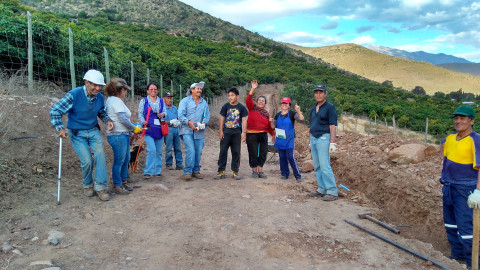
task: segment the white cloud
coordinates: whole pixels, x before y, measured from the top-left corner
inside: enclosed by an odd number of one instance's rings
[[[266,25],[265,30],[270,31],[275,29],[275,26],[273,26],[269,25],[271,26],[267,26]]]
[[[464,53],[454,54],[454,56],[463,58],[468,60],[474,62],[480,63],[480,51],[478,51],[474,52]]]
[[[377,40],[369,35],[365,36],[361,36],[354,39],[349,42],[361,45],[367,44],[371,44],[375,42]]]
[[[293,31],[295,32],[283,33],[272,33],[275,35],[270,37],[277,41],[290,43],[302,46],[309,47],[315,47],[324,46],[341,43],[341,39],[337,37],[318,35],[300,31]]]
[[[456,44],[454,43],[468,45],[476,48],[480,48],[480,31],[473,30],[475,31],[462,32],[454,34],[441,35],[434,39],[428,41],[431,42]]]

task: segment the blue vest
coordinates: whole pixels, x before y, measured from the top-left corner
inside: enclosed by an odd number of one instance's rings
[[[157,139],[161,139],[163,136],[160,125],[155,125],[154,123],[157,118],[159,122],[160,120],[156,114],[155,114],[151,109],[150,114],[148,121],[148,125],[150,129],[146,129],[146,134],[150,135],[152,138]],[[148,98],[146,97],[145,96],[144,101],[145,101],[143,115],[144,113],[144,118],[147,119],[148,108],[150,107],[148,102]],[[160,105],[159,112],[162,112],[164,103],[163,104],[163,99],[160,99]]]
[[[97,116],[100,111],[104,109],[104,96],[100,93],[98,93],[95,99],[91,102],[89,102],[85,94],[83,86],[74,89],[70,91],[73,97],[73,107],[69,110],[68,114],[68,118],[67,129],[75,129],[84,130],[94,128],[98,123]]]

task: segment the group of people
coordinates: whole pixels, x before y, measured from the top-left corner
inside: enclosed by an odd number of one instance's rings
[[[200,162],[204,145],[205,129],[211,119],[207,102],[201,96],[204,82],[194,83],[187,92],[187,96],[180,101],[178,110],[172,103],[173,94],[166,92],[162,98],[158,97],[158,86],[151,82],[147,87],[147,96],[141,99],[138,110],[138,118],[141,125],[135,125],[130,121],[131,113],[122,100],[130,89],[124,79],[114,78],[106,85],[102,73],[96,70],[88,70],[83,77],[85,84],[70,91],[50,109],[51,122],[62,138],[69,138],[81,162],[84,194],[89,197],[96,195],[103,201],[109,200],[107,189],[108,177],[103,139],[98,122],[98,117],[107,125],[107,141],[112,147],[114,158],[112,167],[113,193],[127,194],[134,189],[128,185],[129,142],[131,133],[143,133],[147,146],[147,154],[144,178],[162,174],[162,149],[165,142],[166,168],[173,169],[173,157],[175,157],[175,169],[183,171],[185,181],[194,178],[203,179]],[[295,121],[305,121],[298,103],[291,109],[290,97],[282,97],[281,110],[273,118],[265,108],[267,101],[266,96],[258,96],[255,102],[253,96],[258,85],[257,81],[251,81],[252,87],[246,98],[246,107],[239,102],[239,91],[235,88],[228,90],[229,102],[223,105],[220,111],[220,126],[219,130],[220,148],[216,179],[224,179],[229,147],[232,155],[231,169],[233,178],[242,179],[239,172],[241,142],[246,142],[249,155],[249,164],[252,170],[251,178],[266,178],[263,168],[266,160],[268,145],[268,134],[272,135],[272,141],[278,150],[282,180],[290,176],[289,163],[296,181],[301,182],[302,178],[294,155]],[[443,166],[440,181],[443,185],[443,209],[446,232],[451,246],[451,258],[465,261],[470,267],[471,261],[473,209],[480,209],[480,135],[473,130],[475,111],[471,106],[460,106],[453,113],[453,120],[456,131],[442,141]],[[313,96],[316,102],[310,111],[310,146],[318,188],[310,193],[310,197],[320,197],[327,202],[338,199],[338,191],[330,162],[330,153],[336,152],[335,129],[337,118],[335,107],[326,100],[328,93],[326,86],[318,85],[313,88]],[[168,125],[168,135],[164,136],[160,127],[163,120]],[[67,129],[63,124],[61,117],[68,113]],[[182,156],[180,139],[185,144],[185,161]],[[108,97],[106,101],[100,92],[103,86]],[[93,165],[97,165],[93,176]]]
[[[158,86],[151,82],[147,87],[147,96],[140,100],[138,108],[138,119],[140,124],[133,124],[130,119],[132,114],[123,101],[126,94],[130,89],[125,80],[120,78],[113,78],[106,84],[102,73],[96,70],[88,70],[83,77],[85,84],[70,91],[50,109],[51,122],[63,139],[69,137],[73,147],[81,162],[84,194],[89,197],[96,195],[103,201],[109,200],[107,189],[108,176],[102,135],[98,123],[98,117],[107,125],[107,141],[113,150],[112,180],[114,193],[121,195],[129,194],[134,189],[129,185],[130,135],[141,133],[146,143],[147,154],[143,174],[145,179],[162,175],[163,161],[163,144],[165,144],[165,165],[167,169],[183,170],[183,179],[204,178],[200,171],[206,128],[210,119],[210,113],[207,101],[201,97],[204,82],[193,83],[187,92],[187,96],[180,101],[178,109],[173,105],[173,95],[167,91],[161,99],[158,95]],[[289,163],[297,183],[303,180],[294,155],[295,121],[305,121],[298,103],[291,110],[291,100],[287,97],[282,98],[280,111],[273,118],[265,108],[267,101],[266,96],[258,96],[254,102],[255,91],[258,86],[257,81],[251,81],[252,87],[246,98],[246,107],[239,102],[239,91],[235,88],[228,90],[228,102],[223,105],[220,111],[220,126],[219,131],[220,147],[217,179],[226,178],[226,168],[228,152],[230,148],[232,158],[231,167],[233,179],[242,180],[239,170],[240,162],[241,142],[246,142],[249,155],[249,164],[252,170],[251,178],[266,178],[263,168],[268,153],[268,134],[272,135],[272,141],[278,150],[282,179],[288,179],[290,174]],[[312,153],[318,185],[318,189],[309,194],[313,197],[323,197],[325,201],[335,200],[338,195],[334,177],[330,164],[329,150],[335,149],[335,127],[337,119],[336,111],[332,104],[326,101],[327,89],[323,86],[316,86],[313,93],[318,104],[310,111],[311,125],[310,129]],[[61,117],[68,113],[67,129],[63,124]],[[181,140],[185,148],[185,161],[182,156]],[[100,91],[104,85],[107,101]],[[162,128],[162,124],[168,126],[168,135]],[[94,176],[92,169],[96,164]]]

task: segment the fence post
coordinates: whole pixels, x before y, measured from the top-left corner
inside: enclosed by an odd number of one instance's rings
[[[150,70],[151,69],[147,68],[147,86],[150,82]]]
[[[358,118],[355,118],[355,132],[357,132],[357,130]]]
[[[134,68],[133,61],[129,61],[131,62],[131,84],[132,100],[134,100]]]
[[[368,133],[366,134],[370,135],[371,129],[371,121],[372,123],[371,118],[369,118]]]
[[[425,136],[425,143],[427,143],[428,131],[429,118],[427,116],[426,121]]]
[[[76,88],[75,67],[74,64],[74,60],[73,41],[73,33],[70,27],[69,29],[69,53],[70,71],[71,83],[72,89]]]
[[[105,70],[107,82],[107,84],[110,80],[109,63],[109,57],[107,49],[104,47],[102,48],[104,48],[105,64]]]
[[[393,115],[392,118],[393,132],[393,134],[396,134],[396,126],[395,115]]]
[[[28,30],[28,47],[27,51],[28,57],[28,88],[29,92],[33,92],[33,40],[32,35],[33,37],[32,28],[32,21],[31,14],[28,10],[27,12]]]
[[[163,96],[163,75],[160,75],[160,86],[161,96]]]

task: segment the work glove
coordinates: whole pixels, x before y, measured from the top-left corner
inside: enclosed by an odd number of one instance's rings
[[[480,190],[476,189],[475,189],[473,193],[471,193],[468,197],[467,203],[470,208],[476,209],[480,209]]]
[[[170,119],[170,124],[174,127],[176,128],[177,127],[180,125],[180,121],[176,119],[172,119],[171,121]]]
[[[335,153],[337,149],[336,144],[337,143],[330,143],[329,148],[329,152],[330,154]]]
[[[142,128],[141,128],[137,126],[135,126],[133,132],[136,134],[142,133]]]
[[[204,124],[206,123],[198,123],[197,125],[197,129],[200,130],[204,130],[206,125]]]

